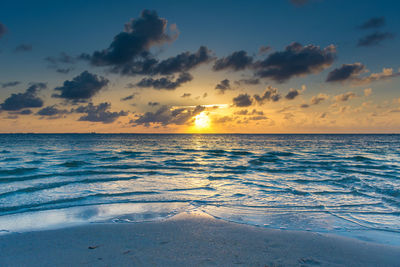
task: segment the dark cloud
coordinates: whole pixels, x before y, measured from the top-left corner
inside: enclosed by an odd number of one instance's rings
[[[47,87],[45,83],[33,83],[35,84],[31,84],[29,88],[23,93],[15,93],[10,96],[1,104],[0,103],[1,109],[1,110],[12,111],[16,111],[27,108],[35,108],[42,107],[43,105],[43,100],[37,96],[38,91]]]
[[[339,68],[337,68],[331,71],[328,75],[326,81],[329,82],[339,82],[347,80],[359,74],[363,71],[365,70],[365,66],[363,64],[359,63],[356,63],[352,64],[344,64]]]
[[[77,108],[72,110],[73,112],[78,113],[86,113],[86,115],[80,116],[79,121],[101,122],[105,124],[114,122],[115,121],[121,116],[125,116],[129,114],[128,113],[124,111],[114,112],[108,111],[111,107],[111,103],[103,102],[105,103],[101,103],[98,105],[94,105],[91,103],[89,103],[85,106],[80,106]]]
[[[160,105],[160,103],[158,102],[148,102],[148,105],[152,107]]]
[[[156,74],[167,75],[182,72],[186,72],[201,64],[209,62],[213,59],[212,53],[206,46],[202,46],[194,53],[184,52],[173,57],[168,58],[160,62],[153,67],[149,72],[149,74]]]
[[[214,70],[217,71],[228,69],[235,71],[243,70],[247,67],[251,66],[253,59],[252,57],[247,55],[247,52],[246,52],[242,50],[241,51],[237,51],[226,57],[216,60],[216,61],[213,67]]]
[[[22,82],[16,81],[11,81],[13,82],[1,83],[1,87],[3,88],[12,87],[20,84]]]
[[[235,80],[235,84],[240,85],[244,84],[247,85],[256,85],[260,84],[260,80],[256,78],[251,78],[247,79],[243,79],[236,81]]]
[[[32,45],[30,44],[21,44],[17,46],[14,51],[17,52],[25,52],[32,51]]]
[[[380,32],[376,32],[366,36],[359,39],[358,42],[357,46],[361,47],[362,46],[373,46],[380,45],[382,41],[392,39],[394,39],[395,35],[393,33],[385,32],[384,33]]]
[[[163,77],[158,79],[148,78],[144,78],[139,82],[135,85],[138,87],[150,87],[159,90],[165,89],[166,90],[174,90],[179,87],[184,83],[191,81],[193,78],[191,74],[187,73],[181,73],[178,78],[174,81],[173,82],[173,77]]]
[[[51,105],[53,106],[48,106],[39,110],[36,114],[36,115],[49,117],[60,116],[60,115],[69,113],[67,110],[63,109],[58,109],[56,105]]]
[[[221,124],[229,122],[232,122],[234,119],[234,117],[230,116],[215,116],[217,117],[213,117],[212,122],[216,124]]]
[[[178,108],[174,109],[170,107],[164,105],[154,112],[147,112],[140,116],[135,120],[130,121],[135,125],[143,125],[147,127],[151,124],[155,124],[165,126],[172,124],[178,125],[182,125],[191,122],[192,118],[206,109],[202,106],[197,106],[193,108]]]
[[[335,97],[336,101],[340,102],[344,102],[356,97],[356,94],[352,92],[348,92],[343,94],[337,95]]]
[[[73,64],[77,62],[77,58],[69,55],[64,52],[62,52],[56,57],[50,56],[45,58],[45,60],[51,64],[56,65],[60,63],[65,64]]]
[[[271,51],[272,48],[269,46],[261,46],[259,49],[259,54],[265,54]]]
[[[317,73],[330,66],[334,61],[336,54],[336,49],[334,45],[331,45],[321,50],[318,46],[311,45],[303,46],[298,43],[293,43],[286,47],[284,51],[276,52],[269,55],[265,60],[258,61],[253,65],[256,71],[255,75],[259,77],[272,79],[279,82],[283,82],[293,77],[307,75],[305,74]]]
[[[265,116],[261,116],[259,115],[257,116],[252,116],[248,117],[249,120],[253,120],[256,121],[261,120],[265,120],[269,118]]]
[[[7,31],[7,29],[5,25],[0,22],[0,39]]]
[[[224,94],[226,90],[230,90],[231,89],[230,82],[228,79],[225,79],[220,82],[220,83],[216,85],[215,89],[216,89],[217,91],[218,89],[221,94]]]
[[[361,29],[379,28],[385,25],[385,18],[383,17],[374,17],[366,21],[358,27]]]
[[[205,63],[213,59],[211,51],[202,45],[196,53],[184,52],[175,56],[160,61],[150,52],[150,48],[155,45],[160,45],[175,40],[178,35],[176,28],[171,26],[171,32],[167,31],[167,20],[159,17],[155,11],[143,10],[138,19],[133,19],[126,24],[124,31],[116,35],[108,48],[103,50],[94,52],[92,55],[86,54],[80,55],[79,59],[88,60],[93,66],[109,66],[111,72],[126,75],[169,75],[177,73],[187,72],[200,64]]]
[[[133,19],[125,25],[125,30],[114,37],[113,41],[108,48],[101,51],[96,51],[92,55],[82,54],[79,58],[89,60],[92,65],[97,66],[109,66],[112,72],[127,75],[169,75],[177,73],[187,72],[198,65],[209,61],[213,58],[210,51],[205,46],[201,46],[197,52],[193,53],[189,52],[185,52],[161,61],[155,58],[150,52],[150,48],[155,45],[160,45],[174,40],[178,36],[176,31],[171,34],[167,33],[167,21],[159,17],[155,11],[143,10],[139,18]]]
[[[185,98],[189,97],[193,94],[189,93],[185,93],[180,97]]]
[[[239,107],[246,107],[251,106],[253,102],[250,95],[246,94],[239,94],[237,97],[233,98],[233,102],[234,106]]]
[[[77,62],[77,58],[69,55],[64,52],[61,52],[58,56],[54,57],[53,56],[47,57],[45,59],[49,64],[49,68],[55,69],[58,73],[66,74],[73,70],[75,68],[71,67],[66,67],[66,65],[71,65],[76,63]]]
[[[302,108],[308,108],[309,106],[309,104],[303,104],[299,106]]]
[[[167,33],[167,20],[159,17],[156,11],[143,10],[138,19],[132,19],[125,24],[124,31],[116,35],[108,48],[103,50],[94,52],[92,55],[82,55],[82,58],[89,59],[92,65],[99,66],[122,66],[130,63],[140,58],[146,58],[149,53],[149,49],[154,45],[161,44],[172,41],[177,37],[176,35],[172,36]]]
[[[362,73],[368,72],[366,68],[363,64],[359,63],[352,64],[344,64],[339,68],[335,69],[329,73],[326,82],[346,82],[348,81],[354,85],[365,85],[373,82],[385,80],[392,78],[398,77],[400,76],[400,72],[394,72],[392,68],[383,68],[382,73],[371,73],[367,76],[361,76]]]
[[[246,109],[242,110],[241,110],[234,113],[236,115],[244,116],[247,115],[256,115],[260,116],[264,115],[264,112],[262,111],[258,111],[255,109],[254,109],[251,111],[250,111]]]
[[[73,70],[73,68],[58,68],[57,67],[56,72],[64,74],[68,74],[69,72]]]
[[[13,115],[28,115],[32,114],[32,111],[29,109],[23,109],[25,110],[17,111],[12,111],[8,112],[8,114]]]
[[[110,82],[105,78],[92,74],[87,71],[84,71],[79,75],[75,77],[71,80],[64,81],[63,86],[57,87],[53,89],[60,92],[60,94],[53,94],[52,97],[62,98],[74,102],[84,102],[89,100]]]
[[[260,96],[257,94],[254,95],[254,98],[257,103],[261,105],[264,104],[265,101],[269,101],[276,102],[280,100],[281,96],[278,92],[278,89],[271,86],[270,87],[269,85],[262,96]]]
[[[123,98],[121,98],[121,101],[126,101],[131,100],[135,98],[136,94],[134,94],[136,93],[132,94]]]
[[[291,100],[295,99],[296,97],[300,95],[300,91],[296,89],[291,88],[285,97],[286,99]]]

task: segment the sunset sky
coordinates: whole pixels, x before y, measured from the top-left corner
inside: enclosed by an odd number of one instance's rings
[[[400,133],[400,1],[354,0],[200,1],[16,1],[2,0],[0,13],[0,133],[29,132],[174,133]]]

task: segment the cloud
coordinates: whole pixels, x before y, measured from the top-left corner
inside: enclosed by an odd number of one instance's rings
[[[56,72],[64,74],[68,74],[69,72],[73,70],[73,68],[58,68],[57,67]]]
[[[160,103],[158,102],[148,102],[148,106],[151,106],[152,107],[160,105]]]
[[[148,127],[152,124],[160,125],[165,126],[173,124],[177,125],[181,125],[185,124],[189,122],[193,119],[193,117],[205,110],[205,107],[201,106],[197,106],[192,108],[172,108],[164,105],[154,112],[147,112],[138,117],[136,120],[132,120],[131,123],[135,125],[143,125]]]
[[[54,69],[59,73],[66,74],[73,70],[74,68],[69,66],[69,67],[64,66],[67,65],[71,65],[76,63],[78,59],[75,57],[69,55],[64,52],[61,52],[58,56],[54,57],[54,56],[45,57],[47,58],[43,59],[49,63],[49,68],[53,68]]]
[[[318,96],[313,96],[311,99],[311,104],[314,105],[320,104],[320,103],[329,98],[329,96],[325,94],[319,93],[321,94],[316,95]]]
[[[338,95],[335,96],[336,101],[339,102],[344,102],[349,100],[357,96],[356,95],[356,94],[352,92],[346,92],[346,93]]]
[[[226,57],[218,59],[215,63],[213,67],[214,70],[217,71],[228,69],[235,71],[237,71],[242,70],[251,65],[253,61],[252,57],[247,55],[247,52],[246,52],[242,50],[241,51],[237,51]]]
[[[95,51],[92,55],[86,54],[81,54],[80,59],[88,60],[94,66],[109,66],[112,73],[119,73],[123,75],[169,75],[177,73],[187,72],[200,64],[208,62],[213,58],[211,51],[207,47],[202,46],[194,53],[188,52],[184,52],[161,61],[155,58],[150,52],[150,48],[155,45],[161,45],[165,43],[174,41],[178,35],[176,27],[170,27],[172,32],[167,32],[167,20],[159,17],[155,11],[143,10],[139,18],[133,19],[125,25],[125,30],[114,37],[113,41],[108,48],[100,51]]]
[[[265,60],[255,62],[254,67],[256,76],[263,78],[269,78],[278,82],[284,82],[289,79],[296,76],[302,76],[313,73],[317,73],[330,66],[335,59],[336,53],[336,49],[334,45],[331,45],[321,50],[318,46],[311,45],[303,46],[298,43],[293,43],[286,47],[284,51],[271,53]]]
[[[105,103],[101,103],[98,105],[94,105],[91,103],[89,103],[85,106],[80,106],[77,108],[72,110],[72,112],[79,113],[86,113],[86,115],[80,117],[79,120],[80,121],[101,122],[105,124],[111,123],[117,120],[120,116],[124,116],[128,115],[128,113],[124,111],[114,112],[108,111],[111,107],[111,103],[103,102]]]
[[[56,105],[51,105],[53,106],[48,106],[39,110],[36,114],[36,115],[48,117],[57,117],[61,115],[69,113],[68,110],[62,109],[58,109]]]
[[[221,124],[229,122],[232,122],[234,119],[234,117],[230,116],[216,116],[212,118],[212,122],[215,124]]]
[[[1,109],[1,110],[12,111],[16,111],[27,108],[35,108],[42,107],[43,105],[43,100],[37,96],[38,91],[47,87],[45,83],[34,83],[23,93],[15,93],[10,96],[1,104],[0,103]]]
[[[303,104],[299,106],[302,108],[308,108],[309,106],[309,104]]]
[[[146,72],[149,74],[156,74],[167,75],[182,72],[186,72],[201,64],[209,62],[213,59],[212,53],[206,46],[202,46],[194,53],[188,52],[188,51],[166,59],[156,64]]]
[[[91,55],[84,54],[80,57],[90,60],[91,64],[95,66],[123,66],[131,63],[139,58],[144,59],[149,56],[149,49],[155,45],[160,45],[164,43],[173,41],[177,36],[177,31],[173,35],[167,34],[167,20],[159,17],[156,11],[143,10],[138,18],[132,19],[125,24],[124,31],[116,35],[108,48],[100,51],[96,51]]]
[[[350,82],[354,85],[361,85],[368,84],[372,82],[400,76],[400,72],[394,73],[392,68],[383,68],[382,73],[371,73],[370,75],[362,77],[361,74],[368,72],[368,71],[364,65],[360,63],[355,63],[351,64],[344,64],[340,67],[335,69],[329,73],[327,77],[326,82]]]
[[[22,82],[16,81],[11,81],[13,82],[0,83],[2,88],[12,87],[20,84]]]
[[[0,39],[3,35],[4,37],[4,35],[7,31],[7,29],[5,25],[0,22]]]
[[[62,98],[69,101],[75,102],[84,102],[89,100],[108,84],[110,82],[106,78],[92,74],[87,71],[84,71],[79,75],[75,77],[71,80],[64,81],[63,86],[57,87],[53,89],[60,92],[60,94],[53,94],[52,97]]]
[[[13,115],[28,115],[32,114],[32,111],[29,109],[23,109],[25,110],[17,111],[12,111],[8,112],[8,114]]]
[[[364,96],[368,97],[369,96],[372,94],[372,88],[367,88],[365,89],[364,90]]]
[[[60,63],[65,64],[73,64],[77,62],[77,58],[69,55],[64,52],[62,52],[56,57],[50,56],[45,58],[45,61],[49,62],[51,64],[56,65]]]
[[[247,107],[252,105],[253,101],[251,98],[251,96],[247,94],[239,94],[237,97],[233,98],[233,105],[237,107]]]
[[[375,32],[359,39],[358,42],[357,46],[361,47],[362,46],[375,46],[380,45],[382,41],[392,39],[394,39],[395,35],[393,33],[385,32],[384,33],[380,32]]]
[[[243,85],[241,84],[250,85],[256,85],[260,84],[260,80],[256,78],[249,78],[247,79],[241,79],[237,81],[235,81],[235,84],[238,85]]]
[[[189,93],[185,93],[180,97],[185,98],[187,98],[191,96],[193,94]]]
[[[259,54],[265,54],[271,51],[273,49],[269,46],[261,46],[259,49]]]
[[[261,105],[264,104],[265,101],[269,101],[276,102],[280,100],[281,96],[278,92],[278,89],[271,86],[268,86],[266,90],[264,92],[262,96],[260,96],[257,94],[254,95],[254,98],[257,103]]]
[[[21,44],[17,46],[14,51],[17,52],[25,52],[32,51],[32,47],[33,48],[31,44]]]
[[[234,115],[238,115],[242,116],[249,115],[256,115],[260,116],[264,115],[264,112],[262,111],[258,111],[255,109],[254,108],[251,112],[246,109],[242,110],[241,110],[234,113]]]
[[[368,76],[364,77],[354,77],[351,81],[353,84],[358,85],[363,85],[368,84],[372,82],[379,81],[392,78],[399,77],[400,75],[400,71],[395,73],[394,73],[392,68],[383,68],[382,72],[380,73],[372,73]]]
[[[295,99],[299,94],[300,96],[300,90],[295,89],[291,88],[285,97],[286,99],[291,100]]]
[[[136,93],[132,94],[123,98],[121,98],[121,101],[126,101],[131,100],[135,98],[136,94],[134,94]]]
[[[360,29],[364,29],[379,28],[385,25],[385,18],[383,17],[374,17],[370,19],[369,19],[359,26]]]
[[[344,64],[339,68],[337,68],[330,72],[326,80],[328,82],[339,82],[344,81],[348,79],[350,79],[357,75],[361,73],[365,70],[365,66],[363,64],[359,63],[354,63],[352,64]]]
[[[217,91],[218,89],[221,94],[224,94],[226,90],[230,90],[231,89],[230,82],[228,79],[225,79],[220,82],[220,83],[216,85],[215,89],[216,89]]]
[[[178,78],[174,81],[173,82],[173,77],[163,77],[158,79],[148,78],[144,78],[139,82],[135,85],[138,87],[152,87],[153,89],[160,90],[164,89],[167,90],[174,90],[179,87],[184,83],[186,83],[192,80],[193,78],[192,74],[186,73],[181,73]]]

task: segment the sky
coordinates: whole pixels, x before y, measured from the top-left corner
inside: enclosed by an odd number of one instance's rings
[[[400,22],[398,1],[340,0],[214,1],[124,1],[120,0],[74,1],[3,1],[0,11],[0,133],[85,133],[89,132],[108,133],[400,133]]]

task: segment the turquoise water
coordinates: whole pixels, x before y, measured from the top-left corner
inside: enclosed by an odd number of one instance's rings
[[[0,139],[0,232],[5,233],[101,221],[132,222],[161,219],[186,210],[198,210],[226,220],[272,228],[315,231],[346,235],[372,241],[400,245],[400,135],[227,135],[85,134],[1,134]]]

